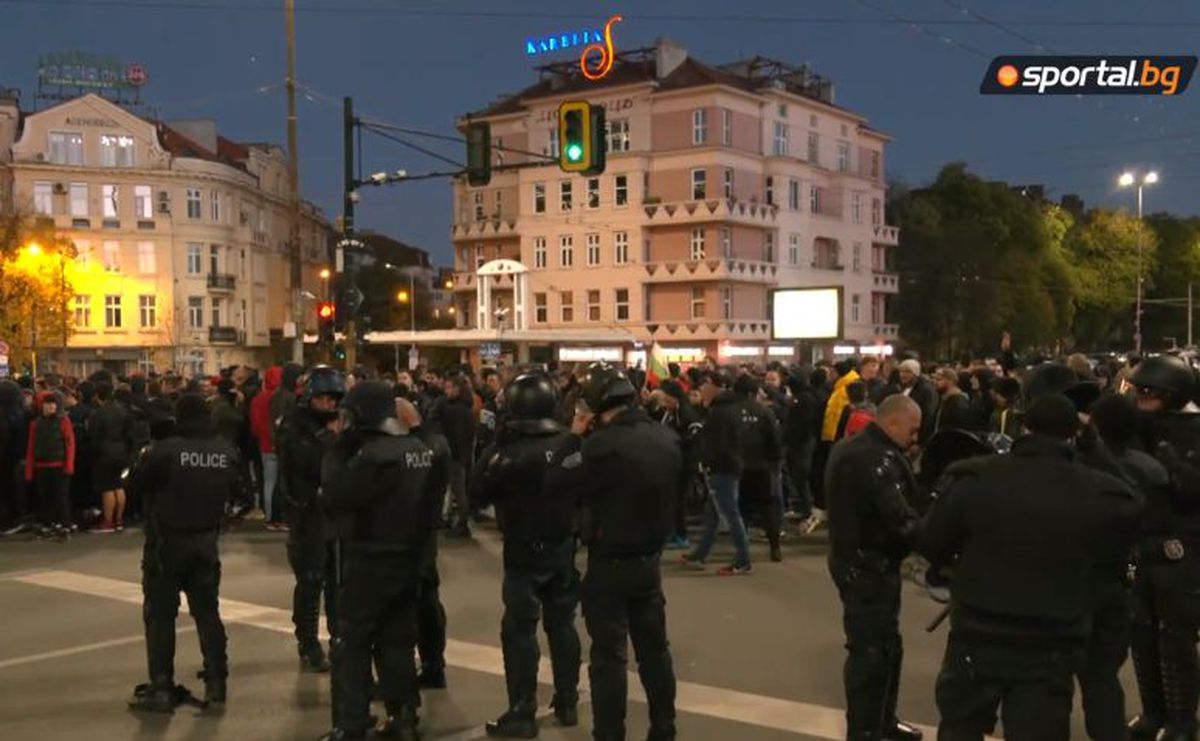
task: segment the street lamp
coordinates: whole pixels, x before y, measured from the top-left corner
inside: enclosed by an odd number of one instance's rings
[[[1159,180],[1157,172],[1153,171],[1146,172],[1140,179],[1132,172],[1128,171],[1121,174],[1118,180],[1118,186],[1123,187],[1136,186],[1137,217],[1138,221],[1137,242],[1137,274],[1135,320],[1134,329],[1135,350],[1140,356],[1142,349],[1142,330],[1143,276],[1142,243],[1143,197],[1143,186],[1156,184]]]
[[[330,286],[329,281],[331,277],[331,271],[327,268],[323,268],[319,271],[318,275],[322,282],[323,286],[323,293],[325,300],[330,300]]]
[[[397,299],[400,303],[404,304],[408,303],[410,298],[408,290],[400,290],[397,295]]]

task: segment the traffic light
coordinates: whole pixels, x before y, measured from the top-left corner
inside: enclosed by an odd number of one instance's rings
[[[318,341],[329,343],[333,342],[335,338],[335,304],[331,301],[319,301],[316,306],[318,322]]]
[[[467,125],[467,174],[468,184],[472,186],[479,186],[486,185],[490,182],[491,170],[491,147],[490,124],[486,122],[474,122]]]
[[[603,173],[606,164],[605,113],[603,107],[591,105],[588,101],[566,101],[559,106],[559,148],[558,157],[560,169],[567,172],[595,175]]]
[[[333,352],[333,358],[338,361],[344,361],[346,358],[346,350],[343,344],[339,344],[334,347]]]

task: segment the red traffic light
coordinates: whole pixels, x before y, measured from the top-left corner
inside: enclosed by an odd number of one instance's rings
[[[335,307],[332,301],[322,301],[317,303],[317,314],[319,319],[324,320],[330,320],[334,318],[335,312]]]

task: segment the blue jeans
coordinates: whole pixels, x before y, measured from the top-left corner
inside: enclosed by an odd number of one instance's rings
[[[272,506],[274,491],[277,483],[278,473],[278,458],[276,453],[262,453],[263,473],[262,509],[268,522],[277,520]]]
[[[738,505],[740,477],[736,475],[718,474],[710,474],[711,492],[709,506],[706,510],[705,527],[698,546],[692,555],[697,560],[706,560],[716,539],[720,516],[724,517],[728,524],[735,548],[734,564],[740,566],[750,564],[748,538]]]

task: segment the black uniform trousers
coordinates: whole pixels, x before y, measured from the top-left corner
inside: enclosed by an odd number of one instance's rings
[[[436,532],[430,534],[420,562],[416,612],[418,631],[417,648],[422,668],[429,670],[443,670],[445,666],[445,652],[447,640],[447,621],[445,609],[440,599],[440,577],[437,564],[438,550],[438,537]]]
[[[160,688],[171,686],[174,680],[175,623],[178,613],[180,592],[186,593],[190,612],[196,625],[207,679],[224,679],[227,675],[226,634],[217,609],[221,569],[218,550],[218,530],[195,533],[160,531],[157,524],[151,522],[143,555],[143,608],[150,682]]]
[[[42,523],[46,525],[58,524],[64,526],[70,526],[72,522],[69,494],[70,478],[60,466],[35,469],[34,480]]]
[[[847,739],[853,741],[877,741],[884,730],[891,730],[895,724],[903,646],[899,630],[900,595],[901,579],[898,568],[884,567],[883,571],[831,561],[830,570],[843,606],[843,621],[847,653],[843,676],[846,699]]]
[[[327,624],[332,632],[336,623],[336,586],[333,579],[328,578],[332,567],[332,542],[327,539],[329,524],[317,506],[301,507],[288,504],[287,512],[289,523],[287,546],[288,561],[296,580],[293,595],[293,622],[300,652],[304,653],[319,647],[319,619],[322,598],[324,594]]]
[[[1077,678],[1080,686],[1086,727],[1089,737],[1094,741],[1124,741],[1127,737],[1125,725],[1125,694],[1119,678],[1119,671],[1127,659],[1130,635],[1130,603],[1128,591],[1124,584],[1115,581],[1105,586],[1104,598],[1092,618],[1092,629],[1081,666],[1077,670]]]
[[[1141,695],[1142,714],[1159,723],[1167,723],[1171,730],[1185,735],[1196,730],[1197,696],[1200,691],[1200,661],[1197,656],[1196,636],[1200,626],[1200,559],[1190,555],[1187,561],[1140,563],[1132,592],[1133,627],[1131,633],[1131,647]]]
[[[1070,717],[1074,687],[1073,672],[1082,661],[1085,649],[1083,644],[1041,642],[1033,645],[997,641],[974,636],[968,637],[952,629],[936,687],[936,700],[941,719],[937,741],[980,741],[994,730],[999,709],[1006,739],[1016,741],[1067,741],[1070,737]]]
[[[627,643],[632,642],[638,666],[638,672],[647,697],[650,719],[649,740],[656,741],[674,739],[676,682],[666,633],[665,600],[661,585],[660,553],[646,556],[615,558],[591,553],[581,591],[583,616],[591,639],[589,675],[592,696],[594,741],[623,741],[625,737]]]
[[[409,705],[416,695],[416,673],[413,659],[417,635],[416,606],[420,553],[354,551],[354,546],[344,546],[337,629],[333,644],[333,681],[336,687],[333,714],[335,725],[351,736],[365,733],[368,728],[372,681],[371,668],[374,653],[380,674],[380,686],[384,701],[389,710]]]
[[[537,675],[540,653],[536,632],[540,617],[548,640],[555,687],[555,707],[574,707],[578,702],[578,688],[581,660],[581,644],[575,625],[575,613],[580,600],[580,578],[575,566],[576,543],[573,537],[558,543],[505,543],[505,567],[502,594],[505,610],[502,621],[501,634],[509,707],[533,714],[537,706]]]

